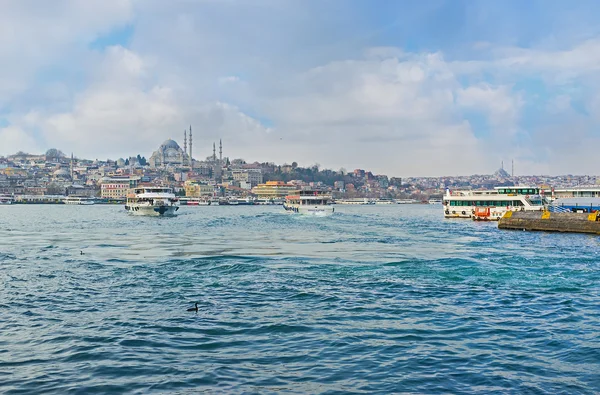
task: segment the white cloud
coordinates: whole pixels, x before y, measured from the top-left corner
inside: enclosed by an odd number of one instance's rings
[[[501,133],[505,135],[508,132],[514,134],[520,110],[523,102],[519,95],[511,92],[511,88],[507,86],[502,86],[494,87],[488,84],[481,83],[477,85],[471,86],[457,91],[457,103],[462,106],[479,110],[488,115],[488,119],[494,128],[502,128]]]
[[[0,73],[0,109],[10,101],[14,96],[23,92],[35,83],[36,75],[41,69],[57,64],[63,66],[66,58],[68,63],[79,63],[79,59],[87,49],[87,45],[97,37],[129,22],[133,13],[132,0],[58,0],[50,2],[42,2],[34,0],[3,1],[0,16],[0,57],[2,61],[2,73]]]
[[[20,151],[30,152],[34,153],[40,151],[40,148],[33,136],[27,133],[21,128],[10,125],[6,127],[0,127],[0,141],[2,144],[2,151],[13,153]]]
[[[541,78],[550,86],[572,87],[583,84],[591,91],[600,86],[600,39],[591,39],[562,49],[497,47],[489,41],[472,44],[476,52],[446,60],[443,51],[409,52],[397,47],[372,47],[357,41],[341,41],[330,33],[331,25],[314,20],[313,5],[303,2],[282,2],[263,0],[253,3],[229,1],[175,2],[125,0],[81,1],[60,0],[46,6],[32,0],[28,2],[9,2],[0,15],[0,54],[9,66],[0,76],[0,114],[6,105],[10,126],[0,129],[0,155],[18,150],[43,150],[52,146],[87,157],[116,157],[139,153],[148,156],[167,137],[182,141],[183,129],[192,123],[197,157],[202,158],[212,152],[212,142],[223,137],[226,156],[282,162],[319,163],[328,167],[361,167],[396,175],[433,175],[493,172],[502,159],[517,158],[525,171],[550,169],[548,154],[560,154],[569,169],[577,169],[577,150],[566,143],[556,147],[550,140],[559,130],[543,124],[547,114],[539,113],[540,123],[524,131],[523,120],[528,110],[528,92],[515,88],[521,78]],[[572,115],[573,90],[564,89],[550,104],[546,101],[536,111],[559,112],[579,126],[584,136],[591,137],[600,118],[600,100],[591,93],[585,100],[590,117]],[[97,37],[134,20],[136,24],[130,46],[89,50],[89,43]],[[35,80],[38,75],[57,66],[78,75],[47,84]],[[483,117],[491,129],[491,135],[482,132],[471,114]],[[307,22],[315,22],[307,32]]]
[[[219,83],[224,84],[240,82],[240,78],[236,76],[225,76],[227,77],[222,77],[218,79]]]

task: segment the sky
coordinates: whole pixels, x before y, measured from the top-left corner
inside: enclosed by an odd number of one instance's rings
[[[52,147],[85,159],[114,159],[140,154],[148,158],[169,137],[183,145],[183,131],[192,124],[195,158],[202,159],[212,154],[212,143],[222,138],[224,156],[262,162],[290,163],[334,169],[362,168],[391,176],[442,176],[489,174],[514,160],[515,175],[599,174],[596,153],[600,147],[600,3],[595,0],[562,1],[548,0],[465,1],[459,0],[396,1],[391,0],[115,0],[0,0],[0,156],[22,151],[40,154]]]

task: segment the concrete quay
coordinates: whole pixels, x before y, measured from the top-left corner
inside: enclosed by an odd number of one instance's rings
[[[588,213],[573,213],[569,212],[563,213],[552,213],[547,211],[537,212],[526,211],[520,212],[513,212],[509,211],[498,221],[498,229],[537,231],[560,232],[579,233],[596,234],[600,235],[600,212]]]

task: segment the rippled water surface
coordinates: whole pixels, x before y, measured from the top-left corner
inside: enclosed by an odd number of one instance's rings
[[[334,217],[310,218],[285,214],[277,206],[182,207],[175,218],[128,217],[121,206],[53,206],[15,205],[0,207],[0,393],[369,393],[591,394],[600,392],[600,238],[592,236],[499,231],[496,224],[442,219],[441,206],[413,205],[337,207]],[[198,301],[199,313],[185,311]]]

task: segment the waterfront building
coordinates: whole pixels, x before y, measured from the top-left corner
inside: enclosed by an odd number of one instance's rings
[[[211,185],[194,180],[189,180],[185,182],[184,186],[186,197],[205,197],[214,195],[214,189],[213,185]]]
[[[84,186],[85,185],[74,184],[69,186],[66,189],[66,196],[88,197],[95,197],[96,195],[97,189]]]
[[[575,198],[600,198],[600,185],[582,185],[580,186],[564,188],[544,188],[543,190],[545,195],[551,197],[552,199]]]
[[[102,178],[101,183],[101,197],[107,199],[121,199],[126,198],[129,189],[136,187],[140,181],[141,177],[137,176],[113,176],[111,177],[106,177]]]
[[[271,199],[284,198],[289,195],[298,192],[299,188],[291,184],[286,183],[281,181],[267,181],[266,183],[258,185],[252,189],[252,192],[257,195],[258,199]]]

